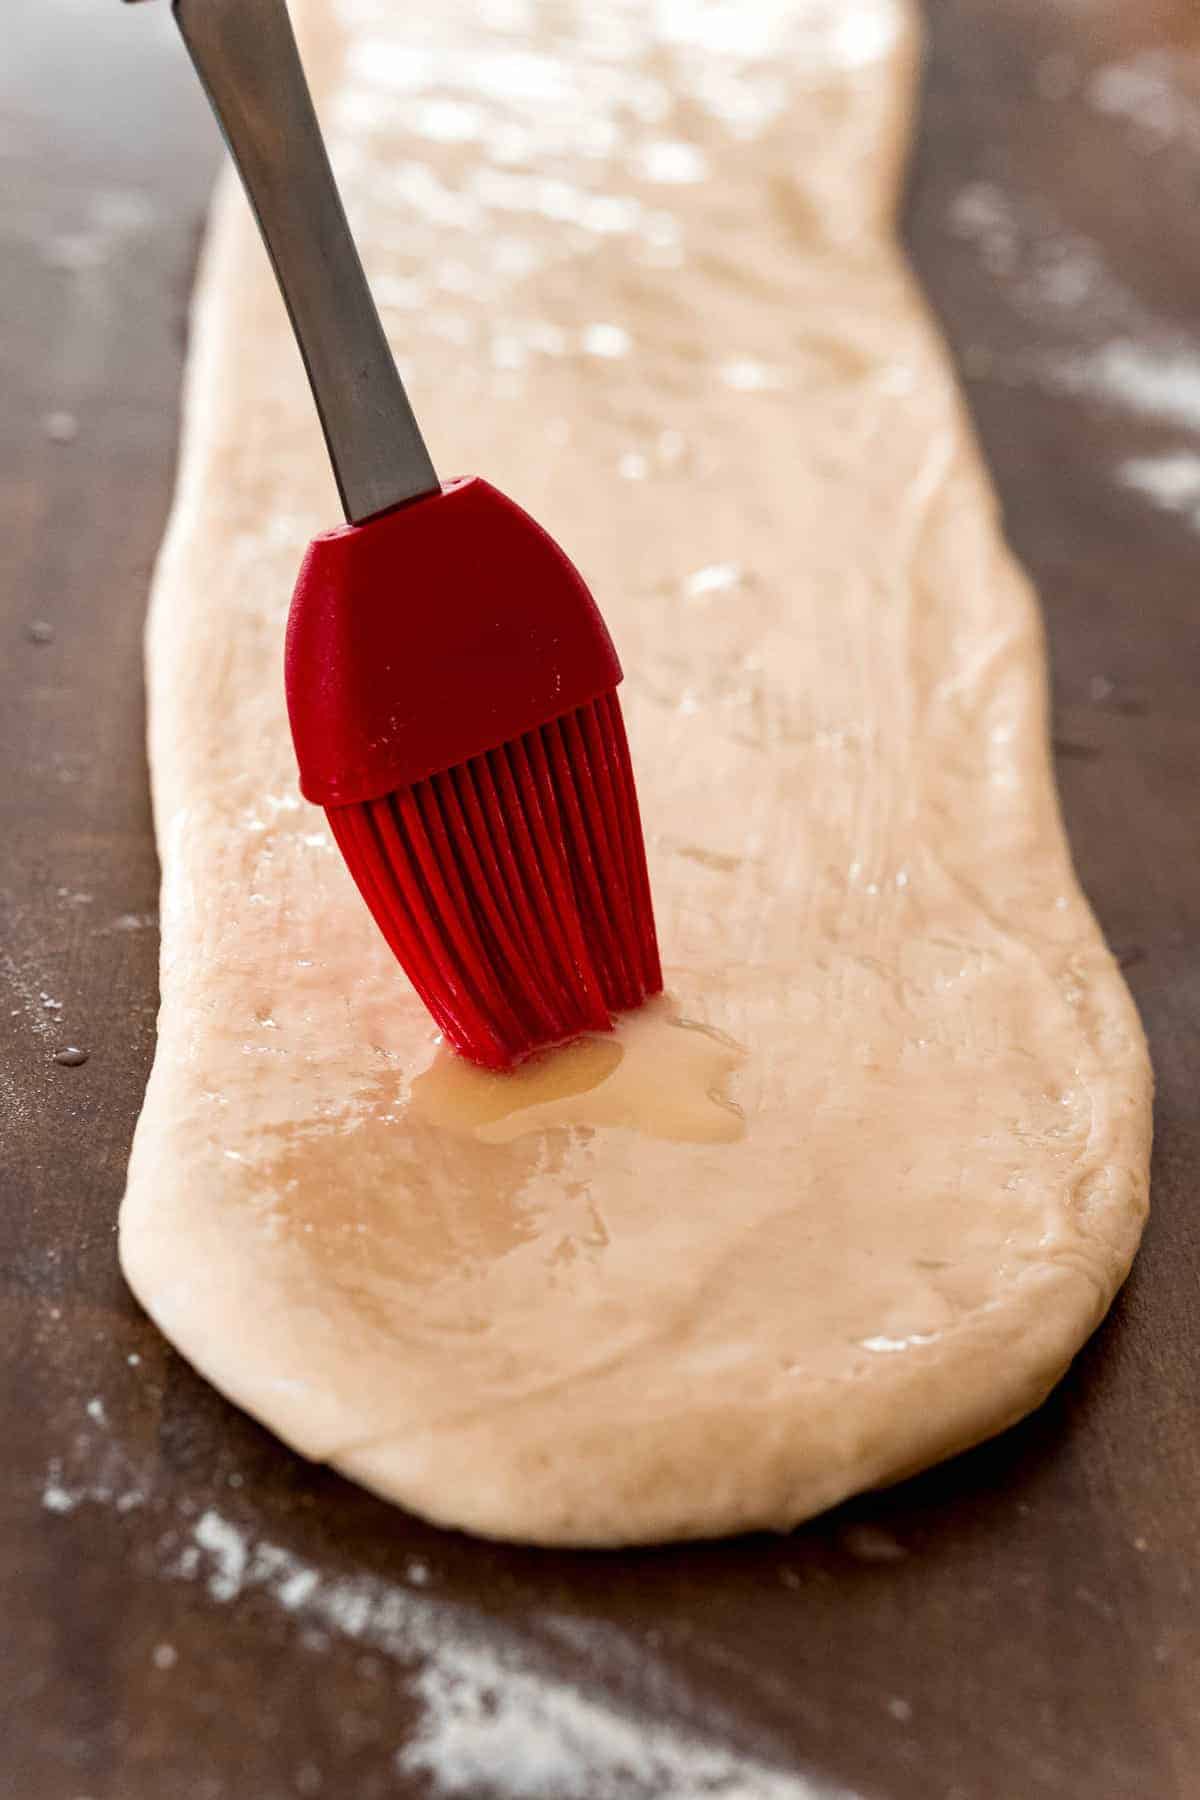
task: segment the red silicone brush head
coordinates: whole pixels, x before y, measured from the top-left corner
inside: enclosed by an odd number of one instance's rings
[[[603,623],[581,577],[545,532],[488,484],[472,480],[376,520],[316,539],[302,569],[288,626],[287,696],[304,793],[325,806],[338,845],[381,931],[448,1040],[471,1061],[506,1068],[533,1050],[611,1024],[611,1016],[661,990],[662,981],[634,780],[616,689],[621,672]]]
[[[506,1068],[538,1047],[609,1026],[611,1013],[635,1006],[662,985],[636,801],[618,701],[611,693],[496,749],[379,799],[327,810],[336,840],[379,926],[448,1040],[469,1059],[493,1068]]]

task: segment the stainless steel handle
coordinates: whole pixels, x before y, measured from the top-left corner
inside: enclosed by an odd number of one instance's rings
[[[439,489],[439,482],[391,355],[338,194],[302,67],[285,0],[173,0],[175,18],[240,173],[270,257],[305,364],[347,519],[354,522]]]

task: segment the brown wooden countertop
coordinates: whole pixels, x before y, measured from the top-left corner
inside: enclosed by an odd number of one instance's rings
[[[1151,1230],[1125,1295],[1054,1397],[1031,1421],[939,1471],[843,1508],[789,1538],[606,1556],[511,1550],[432,1530],[294,1456],[193,1375],[137,1310],[115,1265],[114,1224],[128,1146],[154,1044],[156,871],[143,764],[139,629],[170,488],[186,298],[216,140],[162,9],[41,0],[6,21],[0,68],[0,987],[0,1791],[16,1800],[354,1800],[444,1792],[394,1759],[420,1717],[420,1657],[331,1603],[315,1620],[282,1604],[259,1564],[237,1568],[237,1543],[270,1544],[334,1595],[416,1594],[428,1617],[469,1618],[592,1696],[635,1704],[832,1790],[891,1800],[1192,1800],[1200,1791],[1200,709],[1200,22],[1192,0],[932,0],[928,77],[906,222],[912,256],[960,364],[1016,547],[1041,589],[1052,649],[1060,784],[1080,876],[1124,962],[1149,1031],[1159,1082]],[[646,1787],[596,1777],[553,1794],[634,1800]],[[206,1513],[233,1534],[232,1565],[194,1545]],[[70,1042],[90,1052],[77,1069],[52,1060]]]

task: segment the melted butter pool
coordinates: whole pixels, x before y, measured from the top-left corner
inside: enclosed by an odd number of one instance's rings
[[[502,1144],[554,1127],[619,1127],[674,1141],[729,1142],[745,1135],[745,1115],[727,1091],[731,1076],[745,1059],[745,1049],[723,1033],[680,1016],[666,996],[620,1018],[612,1035],[592,1035],[533,1057],[513,1071],[497,1074],[476,1067],[442,1046],[428,1068],[411,1082],[411,1108],[425,1122],[483,1143]]]

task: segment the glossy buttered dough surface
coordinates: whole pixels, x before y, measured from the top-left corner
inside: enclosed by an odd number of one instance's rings
[[[621,649],[669,996],[607,1041],[585,1044],[500,1086],[450,1063],[355,893],[320,814],[299,801],[280,685],[282,624],[302,548],[338,511],[300,364],[242,197],[221,193],[197,295],[182,471],[149,631],[152,775],[163,875],[163,1015],[121,1221],[121,1260],[138,1297],[195,1366],[288,1441],[434,1520],[531,1542],[620,1543],[786,1525],[997,1431],[1039,1402],[1106,1309],[1134,1254],[1146,1211],[1151,1072],[1133,1005],[1073,877],[1049,768],[1040,620],[1000,537],[993,500],[946,359],[893,240],[896,196],[912,103],[914,22],[898,0],[803,0],[730,9],[677,0],[397,9],[387,0],[306,0],[297,10],[320,108],[369,273],[440,470],[483,473],[541,519],[585,571]]]

